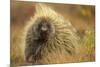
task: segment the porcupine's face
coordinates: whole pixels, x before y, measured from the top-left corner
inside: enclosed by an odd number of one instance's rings
[[[39,41],[46,42],[47,41],[49,37],[52,32],[52,27],[50,23],[49,22],[49,21],[43,19],[40,21],[39,22],[37,25],[37,32],[39,36],[38,39]]]

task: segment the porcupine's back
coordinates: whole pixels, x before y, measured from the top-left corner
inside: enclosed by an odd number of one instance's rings
[[[27,49],[26,50],[26,56],[27,54],[32,55],[33,56],[29,56],[33,58],[30,59],[33,61],[33,64],[43,64],[58,63],[73,62],[77,61],[76,60],[76,58],[74,61],[74,58],[78,52],[79,49],[78,38],[75,33],[75,30],[69,21],[67,21],[59,14],[58,14],[53,10],[47,6],[43,4],[37,4],[36,7],[36,13],[34,17],[33,16],[29,22],[31,24],[27,26],[28,32],[27,31],[26,41],[26,49],[27,47],[29,50],[30,48],[30,54],[28,53]],[[39,35],[41,38],[41,36],[37,30],[37,27],[38,29],[40,23],[44,22],[44,21],[48,24],[50,24],[51,28],[50,28],[51,30],[52,31],[47,34],[49,36],[46,42],[42,42],[42,43],[40,42],[41,40],[37,42],[36,41],[35,39],[39,39]],[[28,46],[31,44],[31,47]],[[45,40],[45,37],[44,38]]]

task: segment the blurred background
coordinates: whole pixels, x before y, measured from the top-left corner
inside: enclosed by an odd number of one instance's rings
[[[67,20],[69,20],[76,29],[77,31],[77,35],[81,36],[80,37],[80,43],[81,43],[83,48],[82,48],[80,55],[82,56],[79,61],[81,62],[86,61],[95,61],[95,6],[91,5],[82,5],[66,4],[60,4],[52,3],[54,4],[48,3],[44,3],[47,5],[53,8],[56,12],[60,14]],[[25,62],[23,58],[23,50],[22,52],[23,48],[22,46],[23,40],[23,32],[24,32],[23,30],[26,24],[27,24],[26,20],[27,21],[29,20],[31,16],[34,16],[35,10],[35,5],[38,3],[30,2],[16,1],[12,0],[14,1],[11,0],[11,14],[10,12],[11,16],[10,15],[11,19],[11,24],[10,22],[11,30],[11,41],[10,39],[11,43],[11,64],[14,64],[21,65],[25,64]]]

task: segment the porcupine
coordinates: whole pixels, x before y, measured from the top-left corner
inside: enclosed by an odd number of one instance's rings
[[[69,56],[74,57],[78,52],[79,47],[77,46],[79,45],[78,42],[78,38],[75,32],[75,29],[70,22],[64,19],[64,17],[56,12],[51,8],[46,5],[42,4],[37,4],[36,7],[36,12],[34,17],[32,17],[30,21],[27,21],[30,23],[27,27],[26,39],[25,42],[26,42],[25,47],[25,58],[27,62],[31,62],[33,64],[43,64],[58,63],[73,62],[72,60],[70,61],[71,60],[66,57]]]

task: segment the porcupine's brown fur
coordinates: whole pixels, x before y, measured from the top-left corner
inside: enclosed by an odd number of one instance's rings
[[[69,21],[67,21],[59,14],[58,14],[53,10],[49,7],[43,4],[39,4],[37,5],[36,6],[36,12],[34,17],[32,17],[30,21],[28,21],[29,23],[26,28],[25,49],[25,57],[26,61],[31,63],[34,64],[45,64],[58,63],[75,62],[78,60],[74,59],[77,54],[79,49],[78,38],[75,33],[75,30]],[[46,34],[42,36],[40,33],[42,33],[37,29],[39,28],[39,24],[42,24],[43,22],[51,27],[46,26],[48,27],[48,32],[46,32]],[[44,34],[43,32],[42,34]]]

